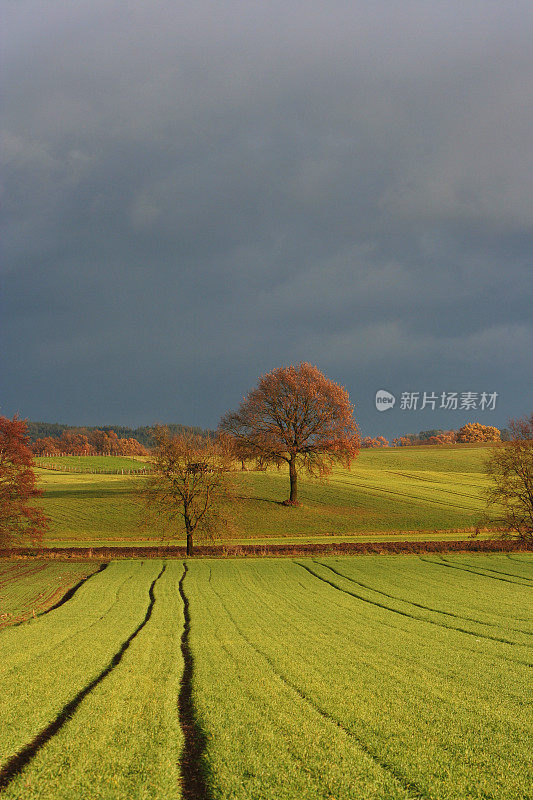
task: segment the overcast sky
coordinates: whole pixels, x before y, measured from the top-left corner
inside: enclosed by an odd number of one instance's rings
[[[533,3],[447,0],[208,2],[81,0],[2,0],[2,112],[3,212],[0,413],[74,424],[146,424],[164,420],[213,427],[271,367],[308,360],[348,389],[364,434],[394,434],[438,427],[457,427],[470,419],[497,425],[533,410]],[[406,392],[498,392],[495,411],[401,410],[400,394]],[[377,412],[374,393],[383,387],[399,397],[393,411]]]

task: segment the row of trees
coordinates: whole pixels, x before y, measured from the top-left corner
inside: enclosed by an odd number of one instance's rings
[[[58,423],[27,421],[27,433],[32,444],[39,439],[46,439],[50,438],[57,439],[66,431],[88,435],[93,431],[101,430],[107,433],[114,431],[119,439],[134,439],[149,449],[153,444],[153,426],[141,426],[133,427],[117,425],[97,426],[75,426]],[[166,424],[171,435],[178,435],[184,433],[192,433],[201,436],[211,435],[215,433],[202,428],[177,424]]]
[[[477,423],[468,423],[457,430],[440,430],[422,431],[417,434],[412,434],[392,439],[392,447],[398,447],[429,445],[444,445],[458,443],[497,442],[502,440],[502,433],[498,428]],[[391,443],[383,436],[376,437],[366,437],[362,439],[361,447],[368,448],[390,447]]]
[[[47,455],[80,455],[84,456],[93,455],[148,456],[148,450],[134,438],[119,438],[116,432],[112,430],[88,429],[65,429],[58,438],[50,436],[36,439],[32,446],[33,453],[38,456]]]
[[[382,436],[376,437],[364,437],[361,441],[361,448],[377,448],[390,447],[390,442],[386,438]]]

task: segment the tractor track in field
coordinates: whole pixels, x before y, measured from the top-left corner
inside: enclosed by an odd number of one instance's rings
[[[9,759],[0,769],[0,794],[12,781],[32,760],[43,747],[56,735],[77,710],[83,700],[118,666],[127,650],[132,642],[146,625],[151,617],[155,602],[154,587],[167,568],[164,564],[159,574],[152,582],[149,589],[149,602],[144,619],[123,643],[105,668],[71,700],[64,706],[54,720],[48,725],[30,742]]]
[[[96,575],[101,573],[109,566],[109,562],[105,562],[94,572],[87,576],[71,587],[60,597],[60,599],[49,608],[36,614],[7,625],[2,630],[9,628],[15,628],[44,616],[60,607],[70,600],[82,586],[84,584]]]
[[[519,659],[515,659],[499,653],[490,653],[490,658],[506,662],[512,664],[517,664],[520,666],[524,666],[530,669],[533,668],[533,662]],[[387,622],[382,621],[381,624],[393,630],[398,630],[398,626],[392,623],[391,621]],[[469,647],[464,643],[461,644],[461,649],[468,652],[476,654],[478,651]],[[309,594],[310,587],[298,579],[297,584]],[[299,632],[300,628],[289,621],[289,623],[295,630]],[[517,632],[524,633],[523,629],[513,629],[510,630],[516,630]],[[261,603],[266,604],[264,599],[262,598]],[[271,606],[266,606],[271,610]],[[521,645],[525,647],[529,645]],[[309,624],[312,624],[311,619]]]
[[[322,581],[338,591],[342,592],[361,601],[394,613],[404,617],[436,626],[446,630],[457,631],[478,638],[482,638],[497,642],[515,646],[520,643],[501,637],[497,637],[484,633],[479,633],[453,625],[445,625],[440,622],[411,614],[406,611],[395,609],[383,603],[373,600],[368,599],[363,596],[342,588],[331,581],[315,572],[309,567],[296,561],[294,563],[316,578]]]
[[[351,481],[335,480],[335,485],[355,486],[382,494],[398,496],[403,500],[414,500],[418,502],[424,502],[433,505],[440,505],[457,510],[468,511],[473,511],[472,507],[467,507],[442,500],[433,498],[423,497],[415,495],[410,495],[404,492],[384,488],[380,486],[376,486],[355,481]]]
[[[84,584],[93,577],[101,573],[109,566],[109,562],[105,562],[94,572],[84,578],[72,587],[62,596],[58,602],[45,611],[41,612],[38,616],[43,616],[59,608],[71,599],[81,587]]]
[[[435,561],[426,557],[420,556],[420,559],[428,563],[477,575],[490,579],[525,587],[531,588],[531,583],[525,583],[494,575],[492,575],[472,569],[453,564],[442,559],[439,561]]]
[[[126,578],[116,591],[114,600],[108,608],[98,617],[88,625],[74,631],[63,638],[55,642],[44,650],[37,654],[29,657],[25,662],[26,666],[34,660],[42,658],[50,649],[54,649],[60,646],[64,646],[66,642],[82,633],[86,633],[101,622],[113,609],[117,603],[120,595],[126,583],[134,577],[133,573]],[[16,664],[3,674],[4,679],[18,669],[18,664]],[[23,620],[15,625],[9,626],[9,629],[17,627],[25,622]],[[2,632],[7,630],[8,628],[3,628]]]
[[[361,738],[352,730],[325,710],[287,677],[278,667],[270,656],[254,644],[237,623],[220,594],[213,588],[212,590],[217,597],[237,632],[253,651],[263,659],[280,681],[292,691],[321,717],[339,729],[356,742],[359,748],[377,765],[388,774],[395,779],[408,795],[410,800],[432,800],[431,796],[415,783],[407,778],[392,765],[385,761]],[[190,800],[195,800],[191,796]]]
[[[390,594],[359,581],[338,571],[329,565],[314,559],[312,562],[327,569],[336,575],[356,585],[386,597],[424,610],[452,617],[452,618],[490,627],[498,627],[497,624],[480,620],[473,617],[466,616],[428,606],[412,601],[407,600],[396,595]],[[509,628],[509,630],[528,636],[533,635],[532,631],[526,631],[520,628]]]
[[[533,582],[533,578],[527,576],[523,576],[512,573],[508,573],[504,571],[486,567],[482,565],[478,565],[472,564],[468,562],[462,562],[468,568],[476,568],[481,569],[486,571],[495,573],[497,575],[503,575],[509,578],[515,578],[521,581],[526,581]]]
[[[194,660],[190,646],[190,612],[189,601],[184,590],[184,583],[188,570],[187,565],[183,561],[184,571],[179,582],[179,591],[183,604],[184,625],[181,640],[181,649],[184,665],[178,701],[179,720],[184,739],[184,745],[180,760],[180,770],[182,786],[182,792],[184,800],[211,800],[212,794],[206,779],[203,761],[203,756],[206,746],[206,736],[198,722],[193,700],[192,685],[194,670]]]
[[[516,557],[515,558],[511,558],[511,554],[507,554],[506,556],[509,560],[513,562],[514,561],[521,563],[528,564],[526,565],[531,566],[533,565],[533,561]]]

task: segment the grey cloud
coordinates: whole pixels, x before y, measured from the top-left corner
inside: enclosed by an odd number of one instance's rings
[[[253,384],[258,374],[280,363],[305,358],[315,362],[351,390],[368,432],[393,432],[404,420],[375,414],[369,400],[379,384],[468,384],[505,386],[499,420],[531,410],[533,188],[531,87],[533,12],[530,3],[488,4],[484,2],[268,3],[133,3],[7,2],[3,54],[4,102],[2,148],[4,191],[2,409],[35,417],[87,422],[144,422],[165,419],[210,425]]]

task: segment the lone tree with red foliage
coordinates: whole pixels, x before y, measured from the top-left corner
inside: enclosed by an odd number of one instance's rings
[[[302,468],[312,475],[325,476],[330,472],[334,463],[339,462],[348,467],[357,454],[360,446],[359,429],[353,417],[353,409],[346,390],[326,377],[317,367],[305,362],[295,366],[279,367],[261,377],[256,388],[247,395],[236,412],[229,412],[221,420],[219,430],[230,437],[237,453],[241,452],[246,457],[254,456],[261,464],[289,465],[290,495],[285,505],[298,505],[297,488],[298,470]]]
[[[494,518],[502,528],[523,541],[533,542],[533,413],[528,417],[510,421],[509,426],[510,440],[498,446],[495,446],[485,464],[486,472],[491,482],[487,495],[488,505],[496,510]]]
[[[33,470],[34,458],[29,445],[26,423],[15,415],[12,420],[0,415],[0,546],[9,546],[15,537],[28,536],[35,542],[39,540],[48,526],[48,519],[41,510],[28,504],[34,499],[42,495],[42,491],[36,488],[36,478]]]

